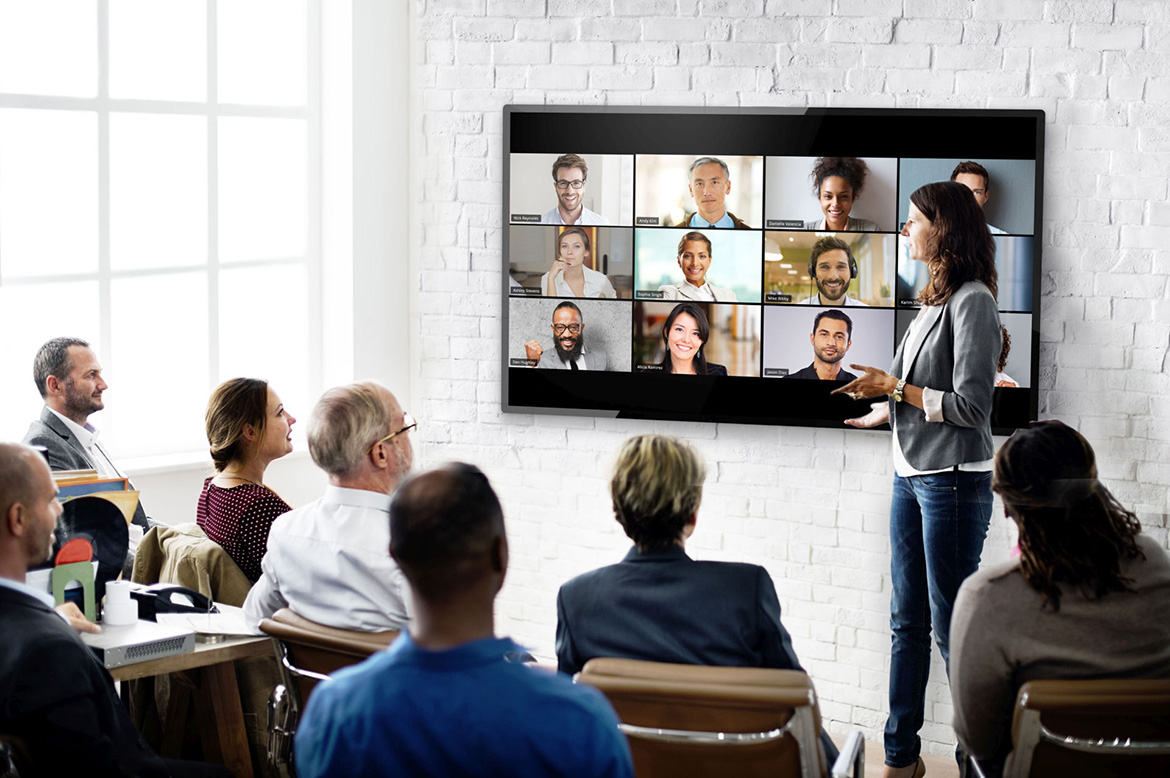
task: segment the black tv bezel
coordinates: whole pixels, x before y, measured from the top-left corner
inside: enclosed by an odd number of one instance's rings
[[[1033,264],[1030,386],[1025,389],[995,389],[991,423],[994,434],[1005,435],[1038,418],[1039,345],[1041,305],[1044,146],[1045,116],[1043,110],[973,109],[814,108],[509,105],[503,108],[501,383],[502,412],[657,420],[852,429],[842,421],[868,412],[870,401],[853,401],[840,395],[828,396],[837,385],[808,381],[780,381],[759,377],[680,376],[617,371],[596,373],[509,367],[509,301],[509,280],[511,157],[513,153],[654,154],[694,154],[696,149],[720,148],[721,153],[761,156],[817,156],[832,154],[864,157],[1014,159],[1034,161]],[[913,154],[893,153],[883,146],[900,130],[901,143],[914,144]],[[780,127],[789,129],[783,154],[766,150]],[[792,410],[816,405],[816,416],[795,415]],[[735,121],[735,134],[729,135],[727,121]]]

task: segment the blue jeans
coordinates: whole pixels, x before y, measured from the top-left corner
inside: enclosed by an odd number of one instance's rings
[[[963,580],[977,570],[992,508],[989,472],[947,471],[935,474],[905,478],[895,475],[890,521],[892,597],[891,610],[892,649],[889,688],[890,712],[885,729],[885,763],[899,768],[916,763],[922,744],[918,734],[923,723],[925,695],[929,671],[931,628],[949,674],[949,628],[956,595]]]

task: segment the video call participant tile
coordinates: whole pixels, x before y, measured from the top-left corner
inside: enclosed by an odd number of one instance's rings
[[[584,370],[629,372],[631,364],[631,307],[629,303],[594,300],[523,299],[513,298],[509,300],[508,343],[508,367],[568,370]]]
[[[567,152],[563,154],[511,154],[509,162],[510,187],[509,220],[511,224],[544,224],[592,226],[630,226],[632,222],[633,180],[633,157],[629,155],[598,155]]]
[[[896,158],[854,157],[767,157],[765,185],[765,228],[770,229],[804,229],[838,232],[898,232],[897,205],[898,167]]]
[[[687,374],[721,376],[722,375],[759,377],[760,306],[681,301],[677,303],[634,302],[634,372],[648,374]]]
[[[950,180],[962,183],[970,188],[983,209],[992,234],[1034,235],[1035,221],[1035,162],[1030,160],[970,159],[931,159],[903,158],[900,162],[900,179],[898,205],[899,225],[908,219],[909,195],[924,184]]]
[[[1032,338],[1033,315],[1028,313],[1005,313],[1001,311],[999,315],[1001,326],[1008,335],[1002,339],[1001,351],[997,363],[996,386],[1003,388],[1018,388],[1025,389],[1031,387]],[[911,323],[918,314],[918,310],[898,310],[896,320],[896,330],[897,342],[900,343]]]
[[[635,211],[636,226],[672,226],[699,229],[761,229],[763,158],[758,156],[711,155],[639,155],[636,160],[637,188]]]
[[[773,303],[855,307],[877,306],[890,307],[894,305],[896,236],[882,233],[857,233],[781,232],[767,231],[764,238],[764,303]]]
[[[545,227],[511,226],[509,230],[509,256],[510,296],[610,299],[631,299],[633,290],[633,231],[628,228],[584,227]]]
[[[644,229],[635,230],[635,260],[634,298],[640,300],[690,300],[698,302],[760,302],[761,248],[761,232],[732,230]]]
[[[895,310],[871,308],[768,306],[764,310],[763,351],[763,377],[811,380],[850,381],[862,373],[852,368],[853,363],[889,370],[894,352]]]
[[[1026,236],[993,235],[997,250],[995,258],[998,285],[997,306],[1001,311],[1032,312],[1033,280],[1034,238]],[[899,306],[917,306],[917,297],[929,280],[929,272],[925,263],[909,259],[908,240],[899,236],[898,243],[899,257],[896,286],[896,301]]]

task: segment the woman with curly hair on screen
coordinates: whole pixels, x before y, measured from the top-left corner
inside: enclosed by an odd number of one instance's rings
[[[828,231],[850,231],[873,232],[879,229],[875,222],[862,218],[849,216],[864,187],[869,168],[863,159],[852,157],[819,157],[816,161],[810,175],[814,184],[813,188],[824,218],[805,221],[805,229]]]

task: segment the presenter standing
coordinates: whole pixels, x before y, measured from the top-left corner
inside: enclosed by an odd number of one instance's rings
[[[923,724],[925,695],[929,671],[931,630],[949,672],[949,634],[952,611],[960,583],[977,569],[993,503],[990,486],[993,457],[990,417],[1000,339],[994,243],[981,208],[968,188],[952,181],[927,184],[911,194],[908,220],[902,232],[909,245],[909,257],[926,263],[931,279],[917,299],[923,305],[895,354],[891,372],[855,364],[865,374],[835,391],[859,399],[889,395],[889,401],[873,404],[871,413],[845,422],[859,428],[892,422],[895,472],[890,522],[892,599],[891,604],[892,645],[889,689],[890,711],[885,730],[885,778],[919,778],[925,774],[918,732]]]

